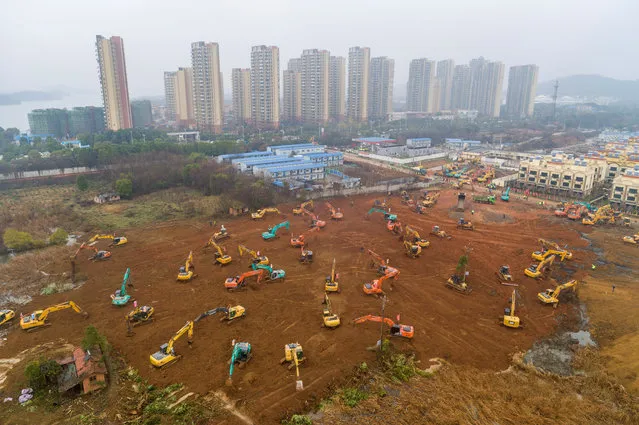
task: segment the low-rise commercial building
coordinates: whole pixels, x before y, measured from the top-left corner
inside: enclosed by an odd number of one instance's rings
[[[232,160],[231,162],[239,171],[246,173],[254,173],[255,167],[265,166],[268,167],[276,167],[304,162],[304,159],[300,157],[290,157],[273,155],[273,156],[245,159],[247,158],[240,158]]]
[[[517,185],[522,188],[529,188],[537,191],[544,190],[554,193],[569,196],[582,197],[589,194],[598,183],[602,183],[605,168],[605,164],[589,161],[584,158],[575,158],[571,155],[556,155],[546,158],[539,156],[520,163]]]
[[[231,163],[235,159],[243,158],[246,159],[253,158],[274,156],[274,153],[269,151],[252,151],[252,152],[228,154],[220,155],[215,158],[218,163]]]
[[[610,202],[624,207],[632,206],[637,207],[639,204],[638,200],[639,198],[639,166],[636,166],[632,169],[628,170],[624,173],[614,178],[609,196]]]

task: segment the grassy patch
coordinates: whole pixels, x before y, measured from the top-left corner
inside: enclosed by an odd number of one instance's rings
[[[312,425],[313,423],[311,419],[308,416],[304,415],[299,415],[295,414],[297,415],[293,415],[290,419],[282,421],[282,425]]]
[[[358,405],[361,401],[365,400],[369,397],[368,393],[357,388],[351,387],[341,389],[340,393],[340,397],[343,403],[347,406],[352,408]]]
[[[417,375],[429,377],[431,374],[420,369],[415,364],[414,357],[399,353],[396,353],[384,358],[382,364],[383,368],[392,378],[394,380],[398,382],[406,382]]]

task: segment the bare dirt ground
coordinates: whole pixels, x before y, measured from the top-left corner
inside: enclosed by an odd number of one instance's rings
[[[361,248],[374,250],[402,272],[392,290],[385,284],[388,295],[386,314],[392,318],[401,313],[401,322],[415,326],[414,341],[393,341],[398,347],[415,352],[418,358],[442,357],[453,363],[491,370],[505,369],[514,353],[528,349],[535,340],[553,333],[558,323],[575,311],[570,302],[561,303],[557,309],[539,304],[536,293],[555,284],[548,279],[540,282],[524,276],[523,270],[532,262],[530,253],[538,248],[537,238],[541,237],[567,244],[575,255],[569,264],[556,264],[552,275],[563,281],[566,277],[582,278],[593,257],[576,224],[557,220],[520,202],[468,206],[465,218],[475,223],[476,231],[456,230],[457,213],[452,212],[457,193],[444,191],[437,205],[420,216],[401,204],[397,197],[392,197],[392,212],[399,214],[400,221],[420,229],[421,236],[432,242],[419,259],[409,259],[396,236],[387,230],[379,214],[364,218],[375,197],[360,197],[330,201],[344,212],[344,222],[332,222],[309,238],[316,262],[305,266],[298,262],[299,250],[289,246],[290,233],[272,242],[263,242],[261,234],[268,226],[288,219],[295,235],[308,229],[308,220],[286,213],[286,217],[268,216],[259,222],[244,217],[223,222],[233,236],[223,243],[234,260],[224,268],[213,264],[213,252],[201,249],[213,231],[207,222],[180,221],[118,231],[129,238],[129,245],[112,249],[112,259],[91,264],[82,252],[77,260],[79,272],[89,277],[85,285],[71,292],[34,297],[32,302],[18,309],[23,313],[71,299],[90,314],[88,321],[69,311],[53,313],[49,319],[52,326],[29,334],[14,326],[0,350],[0,358],[6,358],[35,345],[63,338],[78,344],[87,325],[93,324],[140,374],[154,384],[184,383],[187,389],[201,394],[223,390],[242,412],[259,424],[278,423],[285,413],[301,409],[325,395],[328,385],[348,374],[360,361],[372,362],[375,354],[366,350],[379,337],[379,327],[372,323],[352,325],[353,317],[380,312],[380,300],[362,293],[362,284],[377,277],[370,265],[371,257]],[[185,337],[177,342],[176,349],[184,358],[165,370],[154,370],[148,358],[185,323],[210,308],[238,304],[245,306],[248,317],[226,325],[211,317],[196,324],[193,347],[189,349]],[[246,271],[250,260],[237,256],[238,243],[263,251],[276,268],[286,269],[286,281],[257,285],[253,282],[247,290],[229,293],[223,287],[224,278]],[[134,337],[127,338],[123,316],[131,307],[119,308],[111,305],[109,295],[119,288],[125,268],[132,268],[132,294],[139,303],[156,307],[155,322],[136,328]],[[494,273],[501,264],[510,264],[520,295],[517,313],[526,327],[518,331],[498,326],[498,319],[507,305],[512,288],[500,285]],[[323,282],[335,257],[343,293],[331,296],[334,310],[341,316],[342,326],[335,330],[322,329]],[[279,364],[285,343],[301,342],[308,359],[301,371],[305,392],[295,392],[295,375]],[[466,246],[471,247],[469,266],[472,295],[466,296],[446,288],[443,283],[453,271]],[[251,342],[255,355],[246,368],[235,371],[233,388],[225,387],[232,339]],[[176,274],[190,250],[194,250],[197,279],[188,283],[176,283]],[[454,236],[452,240],[437,239],[427,234],[435,223]],[[68,256],[61,256],[49,272],[61,272],[68,269]],[[318,202],[315,207],[321,218],[329,219],[324,206]],[[280,207],[280,211],[291,211],[292,204]]]

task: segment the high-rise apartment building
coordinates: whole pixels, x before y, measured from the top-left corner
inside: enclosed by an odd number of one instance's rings
[[[250,69],[234,68],[232,71],[232,100],[233,114],[236,124],[247,124],[251,122],[251,88]]]
[[[221,133],[223,122],[223,98],[222,77],[220,69],[219,47],[218,43],[199,41],[191,44],[192,78],[194,115],[196,124],[198,129],[214,133]]]
[[[348,85],[347,116],[350,120],[360,122],[368,121],[368,96],[370,63],[370,48],[357,46],[349,48]]]
[[[73,136],[77,136],[78,134],[89,133],[97,133],[105,130],[105,124],[104,109],[101,107],[88,106],[84,107],[75,107],[68,112],[69,118],[69,133]]]
[[[329,115],[329,76],[330,54],[328,50],[308,49],[303,51],[301,58],[301,103],[302,121],[312,123],[324,123],[328,121]]]
[[[451,109],[458,110],[469,110],[471,107],[471,101],[472,79],[470,66],[466,65],[457,65],[454,69],[452,89]]]
[[[437,104],[439,110],[450,110],[452,103],[452,89],[455,65],[453,59],[449,59],[437,62],[437,71],[436,76],[439,83],[439,101]]]
[[[251,57],[251,95],[252,99],[251,106],[251,114],[254,124],[259,128],[278,128],[280,116],[279,100],[280,92],[279,71],[279,48],[275,46],[261,46],[252,46]]]
[[[46,136],[51,136],[59,138],[66,137],[69,133],[69,126],[68,111],[65,109],[59,109],[51,108],[49,109],[37,109],[28,113],[28,120],[31,133],[35,135]]]
[[[377,57],[371,59],[370,64],[369,86],[368,93],[368,115],[369,119],[382,120],[386,120],[392,112],[392,99],[394,76],[394,60],[386,57]]]
[[[441,82],[439,78],[435,77],[433,81],[432,88],[432,94],[431,99],[432,103],[432,107],[430,112],[435,113],[439,112],[440,110],[442,91],[442,87]]]
[[[500,113],[502,95],[503,81],[505,67],[503,63],[499,62],[492,62],[480,57],[480,58],[471,60],[470,64],[472,81],[471,98],[471,108],[476,110],[481,114],[493,117],[498,117]]]
[[[165,97],[167,116],[168,120],[174,122],[178,128],[191,128],[195,126],[195,118],[193,98],[193,77],[192,68],[188,67],[181,67],[175,72],[164,72]]]
[[[122,37],[114,36],[107,38],[97,34],[96,39],[97,60],[99,65],[101,88],[104,106],[106,126],[110,130],[116,130],[132,128],[132,119],[130,106],[124,49]]]
[[[131,102],[131,107],[133,127],[136,128],[145,128],[149,127],[153,124],[152,111],[152,103],[148,100],[137,100]]]
[[[331,120],[340,121],[344,119],[346,106],[345,103],[345,89],[346,67],[346,61],[344,57],[339,57],[331,56],[330,59],[329,82],[329,117]]]
[[[539,67],[535,65],[510,66],[505,111],[506,115],[511,118],[521,118],[530,117],[533,115]]]
[[[407,111],[414,112],[433,112],[434,108],[433,95],[433,88],[435,77],[436,64],[435,61],[424,58],[411,60],[409,71],[409,78],[407,86]]]
[[[166,115],[166,119],[171,122],[174,122],[176,119],[177,99],[176,101],[177,79],[177,72],[170,72],[164,71],[164,89],[165,95]]]

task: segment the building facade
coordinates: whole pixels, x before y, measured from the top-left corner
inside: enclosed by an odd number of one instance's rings
[[[330,53],[326,50],[308,49],[303,51],[301,58],[301,112],[303,121],[309,123],[324,123],[328,121],[329,115],[329,89],[330,67]]]
[[[505,113],[507,117],[518,119],[531,117],[533,114],[539,68],[535,65],[511,66],[509,73]]]
[[[639,166],[635,166],[634,168],[628,170],[623,174],[618,175],[613,181],[612,188],[610,192],[609,199],[612,203],[625,207],[635,207],[639,206]]]
[[[251,90],[250,69],[233,68],[232,71],[232,97],[233,115],[234,119],[237,124],[247,124],[251,122]]]
[[[28,120],[31,133],[35,135],[52,135],[58,138],[67,137],[70,132],[68,116],[68,111],[65,109],[52,109],[38,109],[31,111],[28,115]]]
[[[127,129],[132,127],[132,120],[129,97],[124,47],[122,38],[117,36],[106,38],[97,34],[96,39],[97,58],[99,67],[101,88],[103,100],[106,126],[109,130],[114,130]]]
[[[280,71],[279,62],[279,48],[275,46],[268,46],[262,45],[252,47],[251,56],[251,95],[252,99],[251,106],[251,114],[254,125],[259,128],[266,128],[275,129],[279,128],[280,112],[279,100],[280,94],[280,86],[279,75]]]
[[[69,131],[72,136],[76,136],[80,134],[88,134],[102,132],[105,130],[104,109],[101,107],[87,106],[85,107],[75,107],[68,112],[69,126]]]
[[[407,96],[406,100],[407,106],[407,111],[412,112],[433,112],[433,88],[434,84],[436,67],[435,62],[426,58],[415,59],[410,62],[409,73],[409,77],[407,87]]]
[[[329,119],[340,122],[345,118],[346,108],[346,97],[345,93],[346,81],[346,61],[344,57],[340,57],[330,56],[329,85]]]
[[[451,109],[456,110],[471,110],[471,101],[472,79],[470,66],[466,65],[458,65],[454,67],[452,90]]]
[[[192,76],[192,86],[194,113],[195,122],[199,130],[218,134],[222,132],[223,118],[223,97],[222,76],[220,70],[220,66],[219,47],[218,43],[199,41],[191,44]]]
[[[440,97],[438,104],[438,110],[452,110],[452,93],[453,79],[455,68],[454,60],[450,59],[437,62],[437,69],[436,76],[439,83]]]
[[[477,110],[480,114],[492,117],[498,117],[500,114],[501,103],[502,97],[503,81],[505,67],[503,63],[489,61],[482,57],[471,60],[470,64],[472,85],[471,88],[471,109]]]
[[[132,119],[134,128],[147,128],[153,125],[152,111],[152,106],[150,100],[138,100],[131,102]]]
[[[166,119],[170,122],[175,122],[177,113],[176,114],[177,104],[176,92],[177,88],[177,72],[170,72],[164,71],[164,83],[165,103],[166,107],[165,114]]]
[[[357,46],[349,48],[348,81],[347,106],[347,116],[349,120],[357,122],[365,122],[368,118],[368,95],[369,83],[370,61],[370,48]]]
[[[394,60],[387,57],[377,57],[371,59],[370,64],[369,86],[368,93],[369,97],[368,104],[368,115],[369,119],[378,120],[387,120],[393,110],[392,103],[394,76]]]

